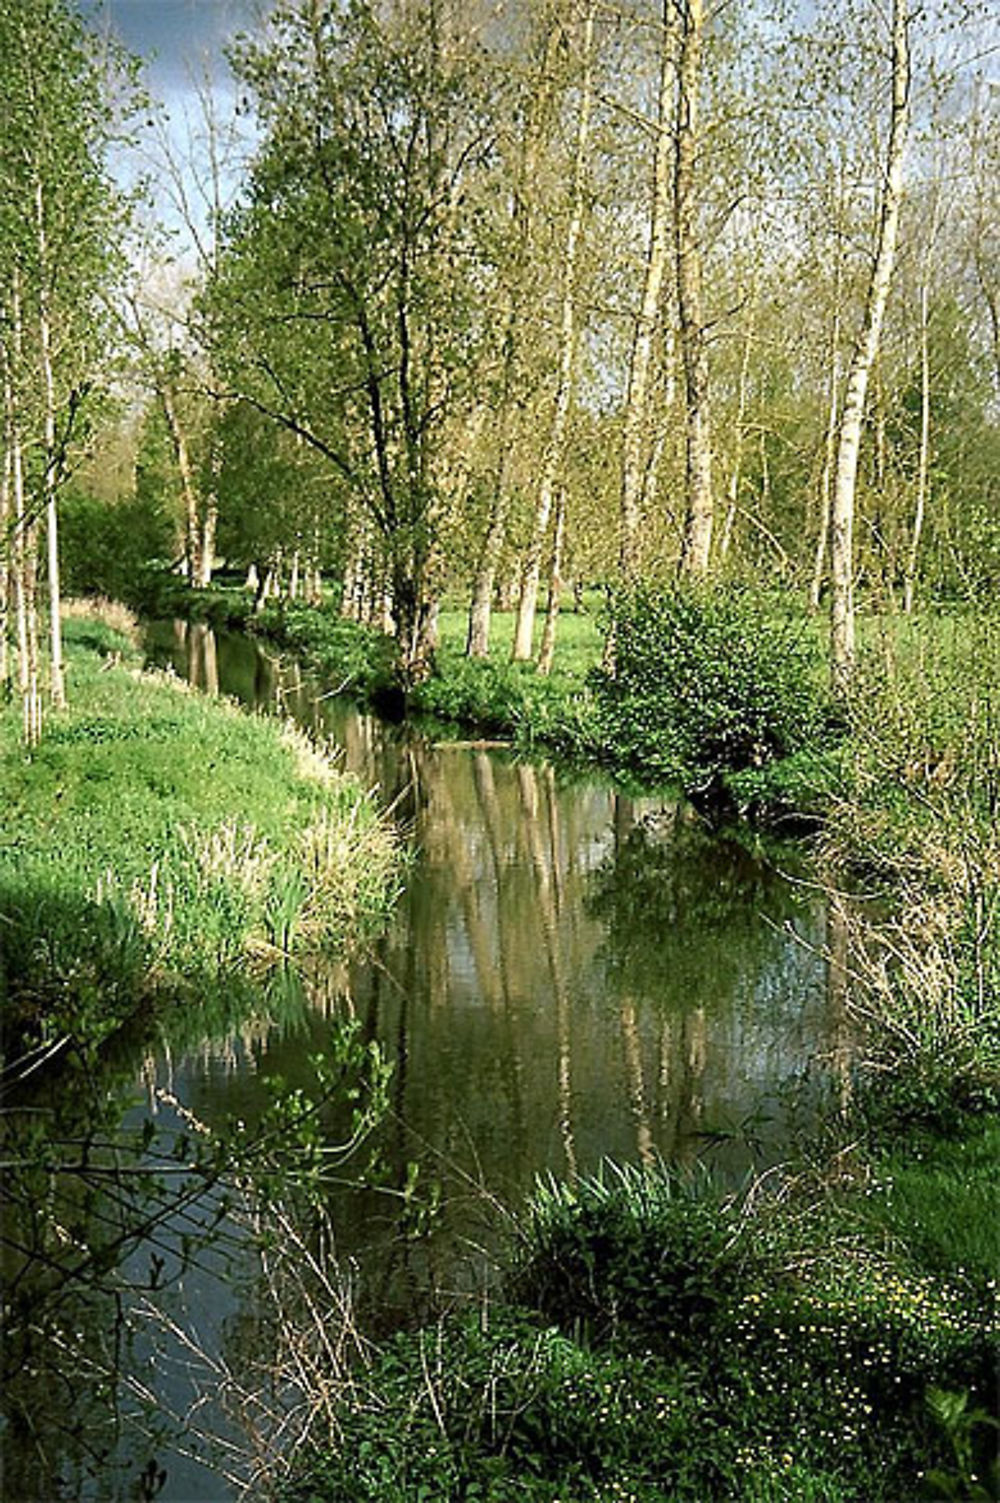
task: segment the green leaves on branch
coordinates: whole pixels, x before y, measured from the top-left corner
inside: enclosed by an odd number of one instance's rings
[[[647,778],[680,782],[689,792],[718,792],[726,776],[766,767],[818,743],[826,721],[818,654],[802,622],[789,620],[771,598],[745,590],[678,585],[642,586],[615,596],[610,610],[615,652],[613,670],[602,670],[594,678],[606,742],[615,760],[637,769]]]

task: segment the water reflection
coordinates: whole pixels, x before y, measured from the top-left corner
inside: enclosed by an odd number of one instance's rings
[[[594,780],[571,781],[551,768],[473,744],[446,744],[363,715],[243,638],[168,623],[150,633],[150,654],[198,687],[294,716],[341,748],[342,761],[396,810],[419,852],[391,926],[364,960],[327,957],[275,977],[250,1008],[231,998],[206,997],[204,1009],[176,1011],[159,1038],[124,1039],[97,1094],[122,1112],[131,1086],[137,1118],[170,1116],[170,1098],[208,1123],[256,1119],[265,1104],[265,1078],[308,1084],[310,1056],[326,1046],[332,1021],[350,1011],[393,1062],[392,1110],[379,1135],[380,1188],[344,1186],[331,1206],[339,1256],[354,1258],[360,1313],[371,1331],[418,1315],[430,1299],[487,1281],[500,1204],[517,1204],[541,1171],[572,1177],[594,1169],[603,1156],[642,1161],[710,1154],[731,1178],[782,1155],[788,1146],[788,1092],[817,1062],[845,1061],[844,1003],[837,971],[828,994],[822,947],[838,951],[837,919],[810,890],[793,885],[737,845],[712,837],[688,809],[659,800],[628,799]],[[98,1457],[75,1471],[61,1465],[59,1439],[6,1438],[18,1496],[125,1497],[147,1455],[123,1451],[112,1385],[83,1385],[66,1371],[58,1382],[66,1403],[44,1411],[68,1433],[101,1436]],[[261,1337],[255,1298],[194,1269],[177,1292],[176,1318],[234,1373],[250,1368]],[[158,1355],[155,1404],[179,1412],[198,1398],[204,1374],[188,1372],[183,1341]],[[172,1452],[163,1501],[231,1497],[227,1481]],[[94,1354],[115,1326],[98,1299],[70,1320]],[[121,1357],[126,1396],[150,1371],[151,1351],[140,1343],[131,1365]],[[38,1381],[28,1374],[21,1413],[31,1413]]]
[[[782,1099],[811,1063],[842,1051],[836,1012],[827,1006],[824,903],[742,849],[710,834],[690,810],[658,800],[631,800],[594,781],[568,782],[553,769],[466,744],[444,745],[357,713],[296,670],[288,672],[241,638],[221,637],[213,654],[222,688],[254,704],[278,706],[341,745],[345,764],[396,805],[411,826],[420,854],[391,927],[370,962],[308,980],[318,1013],[306,1034],[321,1033],[321,1016],[345,996],[394,1062],[400,1177],[415,1156],[440,1175],[466,1176],[514,1199],[544,1170],[571,1177],[594,1168],[602,1156],[691,1158],[710,1142],[731,1174],[782,1152],[788,1138]],[[192,1087],[206,1111],[233,1093],[245,1099],[250,1071],[229,1071],[218,1054],[192,1072]],[[272,1036],[249,1051],[257,1069],[295,1075],[295,1056],[315,1040]],[[188,634],[179,672],[204,659],[205,645]],[[759,1121],[762,1100],[771,1120]]]

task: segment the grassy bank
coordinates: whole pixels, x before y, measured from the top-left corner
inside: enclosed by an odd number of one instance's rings
[[[8,1049],[71,1035],[97,1041],[143,1004],[172,1002],[192,1004],[207,991],[244,988],[308,949],[343,943],[384,914],[393,883],[395,854],[391,837],[365,792],[292,728],[246,715],[231,705],[199,697],[168,676],[142,672],[128,636],[95,616],[71,616],[67,623],[70,710],[49,715],[42,744],[28,755],[20,744],[18,715],[9,707],[0,719],[0,740],[6,807],[0,846],[0,978]]]

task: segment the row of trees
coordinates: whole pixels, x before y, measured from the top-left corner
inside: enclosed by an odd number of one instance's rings
[[[612,581],[654,572],[780,569],[819,599],[829,572],[836,672],[846,683],[853,660],[853,590],[861,569],[912,603],[920,570],[961,587],[989,581],[997,569],[997,429],[995,176],[997,133],[989,83],[972,81],[961,54],[983,43],[974,20],[925,15],[917,38],[904,0],[882,21],[842,1],[807,33],[748,9],[705,11],[698,0],[599,11],[586,0],[547,0],[501,16],[468,0],[431,0],[429,7],[279,5],[265,39],[237,47],[233,62],[261,131],[240,206],[223,221],[222,248],[199,304],[220,398],[291,435],[290,463],[307,448],[326,463],[311,546],[334,533],[340,577],[372,576],[361,595],[375,611],[389,598],[405,672],[422,672],[433,643],[435,602],[446,587],[470,591],[469,652],[488,650],[490,605],[500,584],[519,601],[512,656],[530,658],[542,566]],[[293,488],[284,548],[311,547]],[[255,498],[281,531],[282,504],[259,490]],[[912,176],[908,207],[902,191],[908,135]],[[862,536],[854,525],[860,485]]]
[[[187,214],[197,249],[195,274],[172,280],[163,254],[119,306],[119,328],[146,396],[131,412],[141,486],[171,495],[179,551],[194,585],[210,579],[215,555],[315,592],[320,569],[341,584],[344,611],[392,624],[406,678],[427,671],[442,593],[467,592],[470,654],[486,654],[494,601],[517,602],[513,657],[535,653],[535,617],[545,576],[554,605],[561,577],[611,583],[670,573],[777,577],[832,605],[834,666],[842,685],[851,677],[855,585],[893,593],[910,609],[920,583],[967,592],[994,584],[1000,564],[1000,259],[996,85],[974,65],[995,39],[988,17],[946,8],[913,22],[902,0],[886,16],[858,0],[833,0],[810,16],[680,0],[598,7],[590,0],[525,0],[512,10],[480,0],[360,0],[348,6],[281,0],[260,37],[237,44],[230,59],[255,135],[235,208],[223,206],[232,136],[205,98],[201,178],[169,158],[160,169],[187,210],[198,187],[208,215]],[[28,666],[36,519],[46,510],[55,559],[54,504],[95,338],[93,291],[112,242],[101,156],[109,119],[92,58],[59,0],[3,1],[4,66],[30,141],[9,133],[3,155],[5,444],[5,567],[24,606]],[[555,616],[551,608],[539,666],[550,664]],[[30,79],[52,57],[49,95]],[[61,365],[46,373],[55,327]],[[28,130],[41,109],[53,130]]]

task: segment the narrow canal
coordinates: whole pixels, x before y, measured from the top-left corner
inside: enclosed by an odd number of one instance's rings
[[[390,1109],[378,1133],[380,1186],[345,1189],[332,1206],[338,1257],[350,1262],[358,1310],[371,1331],[384,1330],[451,1295],[487,1287],[504,1207],[517,1206],[541,1174],[569,1177],[595,1171],[604,1157],[634,1162],[707,1160],[730,1184],[784,1156],[794,1127],[820,1107],[830,1067],[845,1055],[845,1023],[821,956],[828,942],[823,895],[737,843],[712,834],[689,808],[662,798],[629,798],[596,777],[581,777],[491,746],[441,740],[419,728],[389,725],[353,707],[248,639],[172,622],[147,627],[146,655],[211,693],[230,694],[255,709],[288,714],[332,745],[402,827],[415,853],[391,924],[369,954],[350,963],[334,958],[298,977],[288,1007],[267,1007],[231,1028],[200,1031],[192,1017],[182,1038],[134,1063],[135,1112],[180,1110],[211,1124],[259,1116],[274,1076],[293,1087],[309,1079],[309,1059],[326,1046],[334,1020],[350,1015],[391,1062]],[[173,1336],[132,1347],[153,1407],[180,1414],[213,1383],[203,1359],[237,1365],[255,1338],[254,1310],[231,1272],[220,1280],[205,1257],[185,1275],[171,1308]],[[167,1503],[211,1503],[236,1496],[226,1479],[167,1438],[155,1456],[168,1475],[156,1495]],[[132,1497],[145,1451],[124,1438],[131,1483],[73,1481],[77,1497]],[[183,1349],[189,1332],[202,1356]]]

